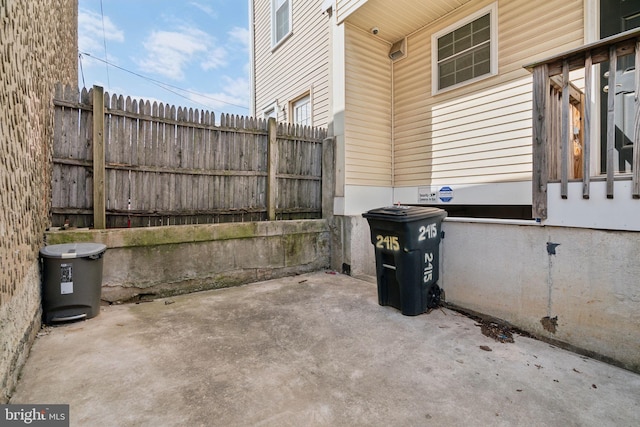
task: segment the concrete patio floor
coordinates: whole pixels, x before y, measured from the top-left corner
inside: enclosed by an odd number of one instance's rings
[[[338,274],[315,273],[135,304],[105,306],[94,319],[44,329],[35,342],[11,403],[70,404],[71,426],[489,426],[637,426],[640,419],[640,375],[515,334],[515,343],[501,343],[483,335],[475,321],[451,310],[440,309],[414,317],[403,316],[396,308],[378,306],[376,283]]]

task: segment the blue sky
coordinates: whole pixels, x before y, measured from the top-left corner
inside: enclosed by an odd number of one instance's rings
[[[105,91],[138,99],[142,98],[182,106],[214,111],[217,117],[222,113],[249,115],[249,52],[248,5],[246,0],[196,0],[192,1],[142,0],[79,0],[78,46],[80,51],[79,86],[90,88],[95,84],[104,87]]]

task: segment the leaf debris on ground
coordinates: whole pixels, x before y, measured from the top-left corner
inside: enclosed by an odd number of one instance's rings
[[[503,325],[491,321],[487,321],[481,323],[481,331],[483,335],[490,337],[500,342],[505,343],[513,343],[514,341],[512,332],[510,327]]]

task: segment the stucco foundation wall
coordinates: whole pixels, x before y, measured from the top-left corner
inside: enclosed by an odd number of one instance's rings
[[[51,175],[50,161],[53,131],[53,117],[52,98],[55,83],[77,84],[77,0],[50,0],[34,1],[0,0],[0,231],[0,335],[0,404],[7,401],[40,323],[40,282],[38,264],[38,252],[43,243],[43,234],[49,222]]]
[[[348,216],[334,216],[332,224],[332,242],[331,265],[333,269],[356,276],[376,276],[375,261],[375,254],[373,245],[371,244],[370,231],[367,221],[361,216]]]
[[[328,268],[330,264],[330,244],[329,229],[326,220],[294,220],[286,221],[172,226],[132,229],[57,231],[47,233],[47,244],[78,242],[96,242],[108,245],[103,262],[102,299],[110,302],[127,301],[158,296],[164,296],[236,285]]]
[[[447,218],[443,224],[444,237],[440,249],[440,279],[438,283],[444,290],[447,303],[475,313],[503,320],[542,339],[546,339],[573,350],[640,372],[640,251],[640,232],[610,231],[537,225],[532,221],[519,224],[478,222]],[[365,218],[353,217],[336,217],[333,239],[335,249],[332,255],[332,267],[337,268],[344,262],[350,264],[353,275],[375,275],[374,249],[369,239],[369,228]],[[558,322],[553,333],[553,321]]]
[[[452,222],[446,220],[442,229],[446,232],[442,245],[442,270],[440,284],[445,290],[447,302],[476,312],[502,319],[535,335],[567,344],[590,355],[599,357],[635,371],[640,371],[640,238],[638,232],[606,231],[571,228]],[[557,316],[556,332],[551,331],[545,317],[553,319]]]

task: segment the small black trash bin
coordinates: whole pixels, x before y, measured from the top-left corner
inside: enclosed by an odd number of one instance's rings
[[[371,210],[362,215],[368,220],[371,233],[371,241],[375,248],[376,267],[379,303],[383,306],[392,306],[401,310],[403,315],[418,315],[438,305],[440,300],[440,289],[437,284],[439,276],[439,246],[441,238],[441,223],[447,215],[446,211],[437,208],[413,206],[390,206]]]
[[[40,250],[42,266],[42,293],[43,321],[48,324],[52,323],[92,318],[99,314],[101,294],[103,263],[103,256],[107,245],[94,243],[71,243],[46,246]]]

